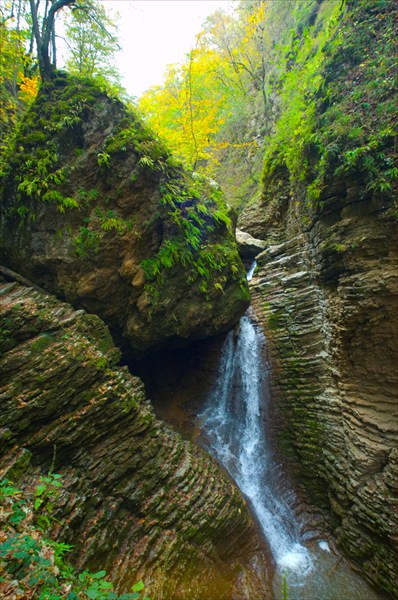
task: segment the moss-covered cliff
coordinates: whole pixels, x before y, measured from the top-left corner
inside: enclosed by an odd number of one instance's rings
[[[155,418],[140,381],[122,368],[116,367],[119,356],[107,329],[98,317],[75,310],[52,297],[2,277],[0,289],[1,329],[1,418],[1,447],[0,470],[2,476],[32,487],[40,474],[51,470],[63,475],[63,490],[55,505],[53,536],[74,546],[71,558],[78,568],[106,569],[119,591],[125,591],[141,576],[146,580],[146,588],[153,598],[268,598],[265,570],[255,566],[265,563],[257,535],[239,492],[221,472],[214,461]]]
[[[104,318],[119,340],[124,336],[137,354],[167,344],[179,343],[228,329],[239,317],[248,304],[248,292],[242,265],[235,246],[232,221],[218,188],[184,171],[163,145],[144,128],[134,113],[89,82],[60,75],[42,86],[37,98],[15,132],[2,158],[1,168],[0,255],[3,264],[26,275],[46,289],[67,300]]]
[[[297,476],[313,500],[329,510],[339,546],[362,567],[368,578],[394,597],[398,597],[397,534],[397,398],[398,380],[397,365],[398,251],[396,189],[398,171],[394,141],[396,118],[394,63],[394,20],[397,11],[393,2],[360,0],[355,2],[313,2],[301,11],[301,24],[308,24],[291,33],[292,43],[281,73],[274,83],[273,131],[266,137],[262,197],[247,207],[239,219],[240,228],[268,242],[268,247],[259,256],[253,287],[254,304],[270,339],[279,417],[278,438],[280,450],[286,453]]]

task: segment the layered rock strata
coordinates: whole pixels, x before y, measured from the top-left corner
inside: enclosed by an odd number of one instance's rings
[[[280,449],[285,451],[295,471],[311,498],[329,510],[339,546],[362,567],[364,574],[387,594],[398,598],[397,452],[398,448],[398,266],[396,130],[396,110],[394,78],[396,5],[392,1],[350,0],[341,3],[319,2],[307,4],[308,30],[299,18],[288,59],[280,61],[287,69],[272,87],[277,98],[272,132],[267,136],[261,197],[244,211],[238,226],[255,237],[267,240],[267,248],[260,254],[253,284],[254,305],[270,338],[279,421],[276,426]]]
[[[279,449],[285,452],[295,473],[313,500],[332,511],[334,531],[341,548],[361,565],[367,577],[394,597],[398,596],[397,574],[398,522],[396,508],[398,497],[398,374],[397,370],[398,248],[395,222],[388,217],[387,207],[380,206],[370,198],[361,199],[361,189],[342,185],[339,194],[327,199],[322,210],[308,227],[303,225],[295,203],[280,199],[280,219],[270,208],[263,207],[262,218],[269,223],[261,232],[263,237],[268,236],[269,247],[258,256],[258,266],[252,282],[253,303],[270,340],[271,357],[274,364],[274,384],[279,422],[276,433]],[[257,233],[260,223],[256,221],[251,229]],[[246,225],[250,230],[250,219],[246,216]]]
[[[52,535],[74,546],[73,561],[78,568],[106,569],[120,593],[141,577],[145,579],[147,592],[155,599],[270,598],[266,574],[265,561],[255,529],[239,492],[221,472],[213,460],[155,418],[141,382],[124,368],[117,367],[119,352],[114,346],[108,330],[97,316],[87,314],[38,291],[2,277],[0,288],[1,327],[0,388],[1,418],[1,474],[22,484],[33,484],[39,472],[55,471],[62,474],[63,488],[56,511],[58,523]]]

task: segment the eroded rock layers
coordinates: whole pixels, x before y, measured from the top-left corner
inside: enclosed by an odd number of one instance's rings
[[[268,240],[268,248],[258,256],[258,265],[252,284],[253,303],[270,340],[275,385],[281,422],[277,434],[280,449],[286,452],[299,479],[303,482],[312,499],[331,510],[336,535],[341,548],[361,565],[369,578],[394,596],[398,596],[397,571],[398,522],[396,509],[398,498],[398,423],[397,404],[398,376],[397,370],[398,342],[398,240],[395,220],[391,218],[391,206],[370,195],[364,198],[363,189],[352,181],[339,183],[308,227],[293,194],[289,203],[282,184],[279,198],[275,194],[275,206],[262,206],[263,229],[247,215],[241,220],[249,231]]]
[[[289,144],[281,134],[279,147],[265,165],[263,198],[249,206],[240,219],[239,228],[269,244],[259,256],[253,283],[253,302],[270,339],[279,422],[277,434],[280,449],[285,451],[297,476],[313,500],[330,510],[333,529],[341,548],[362,567],[364,575],[390,595],[398,598],[398,520],[397,516],[398,490],[398,265],[396,144],[393,134],[393,23],[397,11],[392,2],[357,1],[341,5],[336,28],[322,52],[322,60],[315,66],[320,84],[313,98],[314,117],[307,138],[303,129],[296,130],[297,144]],[[382,54],[386,68],[374,83],[375,67]],[[339,126],[339,119],[351,125],[347,128]]]
[[[116,367],[119,356],[107,329],[98,317],[70,307],[38,291],[2,277],[0,289],[1,326],[1,470],[3,475],[24,484],[34,481],[38,471],[47,472],[50,468],[62,474],[63,488],[56,512],[59,523],[53,533],[57,538],[74,545],[73,559],[78,567],[105,568],[120,591],[125,590],[142,575],[145,579],[147,592],[154,598],[268,598],[265,571],[258,568],[264,560],[256,533],[239,492],[220,471],[214,461],[155,418],[141,382],[124,368]]]

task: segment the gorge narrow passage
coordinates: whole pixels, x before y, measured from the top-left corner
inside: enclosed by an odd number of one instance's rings
[[[236,328],[228,333],[221,352],[217,378],[209,394],[204,410],[199,416],[202,443],[228,471],[246,497],[259,524],[269,546],[277,567],[274,585],[276,599],[282,598],[283,579],[286,579],[289,600],[373,600],[379,597],[362,578],[352,571],[345,561],[331,551],[328,542],[315,536],[303,535],[310,527],[293,511],[294,491],[289,489],[273,454],[269,438],[268,414],[271,398],[269,380],[269,368],[266,356],[266,340],[257,326],[250,308]]]
[[[236,327],[227,334],[197,342],[186,348],[153,354],[134,368],[143,380],[157,416],[170,424],[184,436],[205,448],[229,473],[243,493],[271,552],[275,565],[274,591],[276,600],[282,599],[282,578],[286,576],[289,600],[382,600],[383,596],[374,591],[360,575],[355,572],[334,548],[333,540],[326,537],[302,511],[296,510],[298,502],[295,492],[275,454],[270,434],[272,427],[272,399],[270,391],[270,369],[267,357],[267,342],[257,324],[251,307]]]

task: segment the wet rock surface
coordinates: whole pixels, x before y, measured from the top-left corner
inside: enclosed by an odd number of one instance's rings
[[[397,363],[398,255],[396,223],[368,197],[364,201],[361,187],[353,188],[351,182],[349,191],[339,197],[335,195],[309,227],[300,220],[293,202],[280,211],[277,225],[269,220],[261,235],[268,236],[269,246],[257,256],[258,265],[252,281],[253,304],[270,341],[270,354],[273,361],[273,383],[277,399],[275,435],[280,450],[313,501],[329,510],[332,516],[331,526],[335,533],[339,548],[361,565],[367,578],[397,598],[397,487],[396,483],[398,427],[397,401],[398,381]],[[244,215],[244,226],[250,229],[250,215]],[[257,232],[258,222],[252,228]]]
[[[64,486],[56,512],[59,522],[52,534],[58,539],[73,544],[73,561],[78,568],[106,569],[120,593],[141,577],[146,581],[146,591],[155,599],[270,598],[266,561],[258,536],[239,492],[220,471],[215,461],[155,418],[140,380],[116,365],[120,356],[107,329],[97,316],[87,314],[38,291],[2,276],[0,287],[1,325],[1,457],[0,466],[2,475],[23,483],[50,469],[62,474]]]

